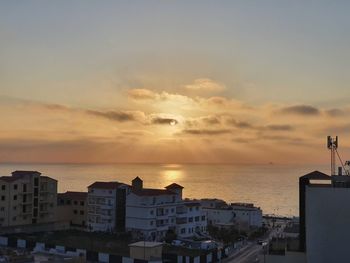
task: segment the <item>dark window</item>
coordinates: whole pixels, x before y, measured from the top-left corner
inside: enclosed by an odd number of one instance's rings
[[[4,190],[6,190],[6,186],[4,185],[2,185],[1,189]]]
[[[38,216],[38,209],[36,208],[34,208],[33,212],[33,216],[36,217]]]
[[[84,206],[84,201],[80,201],[80,205],[83,206]]]
[[[38,198],[34,198],[34,206],[38,206]]]
[[[202,221],[205,221],[205,216],[200,217],[202,218]]]
[[[66,204],[69,205],[71,205],[71,200],[66,200]]]
[[[17,200],[17,195],[14,195],[13,198],[13,200]]]
[[[25,213],[26,211],[26,206],[23,206],[22,208],[22,212]]]
[[[34,179],[34,186],[39,186],[39,178],[37,177],[35,178]]]
[[[26,201],[27,196],[24,194],[23,197],[23,203],[27,202]]]
[[[5,196],[1,196],[1,200],[4,201],[5,201]]]
[[[80,213],[80,215],[84,215],[84,211],[81,210]]]
[[[199,216],[196,216],[195,219],[196,222],[200,221],[199,220]]]
[[[189,218],[188,219],[189,222],[193,222],[193,217],[191,217]]]
[[[18,185],[16,184],[15,183],[13,187],[15,191],[16,190],[18,189]]]
[[[23,184],[23,192],[26,192],[27,190],[27,185],[25,184]]]
[[[74,201],[74,205],[78,205],[78,201]]]
[[[77,210],[74,210],[74,214],[77,214]]]

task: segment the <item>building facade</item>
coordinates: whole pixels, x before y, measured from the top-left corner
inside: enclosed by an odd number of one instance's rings
[[[57,201],[57,181],[54,179],[46,176],[42,176],[40,172],[34,171],[14,171],[11,176],[4,176],[0,177],[0,226],[4,227],[9,226],[15,226],[32,224],[53,222],[57,219],[55,214]]]
[[[131,192],[127,195],[126,210],[126,229],[132,232],[137,238],[150,241],[161,240],[165,237],[168,231],[172,231],[181,237],[193,236],[197,233],[206,231],[207,222],[205,214],[200,208],[200,203],[187,202],[182,199],[182,193],[183,187],[175,183],[168,186],[163,189],[158,189],[144,188],[142,180],[137,177],[132,182]]]
[[[320,263],[333,262],[342,263],[349,262],[350,254],[348,247],[350,240],[350,232],[348,229],[350,214],[350,206],[348,200],[350,200],[350,176],[338,175],[329,176],[317,171],[312,172],[299,178],[299,189],[301,198],[300,203],[300,248],[306,252],[307,263]]]
[[[69,191],[67,192],[58,194],[57,203],[57,221],[67,221],[73,227],[81,228],[85,229],[87,225],[87,192],[73,192]]]
[[[126,230],[125,229],[126,197],[129,192],[129,186],[125,184],[117,182],[96,182],[88,186],[88,198],[87,218],[88,224],[87,226],[89,231],[118,232]]]

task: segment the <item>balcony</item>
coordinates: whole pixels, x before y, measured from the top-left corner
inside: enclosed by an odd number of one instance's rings
[[[185,217],[183,218],[176,218],[176,224],[187,224],[187,218]]]

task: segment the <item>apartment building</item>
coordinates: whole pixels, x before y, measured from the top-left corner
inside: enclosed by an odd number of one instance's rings
[[[42,176],[40,172],[34,171],[14,171],[11,176],[0,176],[0,226],[4,227],[9,226],[26,225],[30,224],[54,222],[56,219],[55,215],[57,199],[57,181],[54,179],[46,176]]]
[[[75,192],[70,191],[58,194],[57,203],[57,221],[64,221],[68,222],[73,227],[82,228],[86,228],[87,222],[87,192]]]
[[[193,236],[197,232],[206,231],[206,217],[200,208],[200,203],[185,202],[182,198],[183,187],[174,183],[167,186],[163,189],[144,188],[142,180],[137,176],[132,182],[131,192],[127,195],[126,210],[126,229],[133,232],[137,238],[151,241],[163,239],[170,229],[182,237]]]
[[[222,200],[216,199],[202,199],[200,201],[204,211],[205,211],[208,219],[208,223],[215,226],[222,227],[228,227],[235,226],[241,229],[245,229],[256,228],[262,227],[263,220],[262,211],[259,207],[255,207],[253,204],[245,203],[234,203],[228,204]]]
[[[259,207],[255,207],[254,204],[248,203],[231,203],[230,206],[235,214],[235,220],[237,224],[241,227],[246,228],[258,228],[262,227],[263,221],[263,216],[262,211]]]
[[[185,200],[182,204],[178,206],[176,211],[177,213],[176,224],[176,234],[180,237],[184,237],[201,236],[202,234],[207,232],[207,219],[206,212],[202,208],[200,202],[193,200]]]
[[[350,254],[349,248],[350,238],[350,231],[348,227],[350,215],[350,203],[347,201],[350,200],[350,176],[340,174],[330,176],[318,171],[314,171],[299,178],[300,210],[300,250],[306,252],[307,263],[318,263],[331,262],[344,263],[349,262]]]
[[[92,231],[117,232],[125,230],[125,221],[126,199],[126,195],[128,194],[130,186],[122,183],[116,182],[96,182],[88,186],[88,203],[87,212],[88,230]]]

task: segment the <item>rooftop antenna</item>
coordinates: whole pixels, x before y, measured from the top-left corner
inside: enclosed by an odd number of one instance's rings
[[[334,137],[328,136],[327,139],[327,148],[331,150],[331,174],[332,176],[336,175],[336,163],[335,156],[336,154],[340,162],[341,166],[339,170],[340,171],[344,170],[346,175],[349,175],[349,169],[346,169],[345,166],[349,167],[350,167],[350,161],[346,161],[345,164],[344,166],[344,164],[337,150],[338,146],[338,136]],[[343,174],[338,174],[341,175]]]
[[[335,174],[336,166],[335,156],[338,146],[338,136],[334,137],[328,136],[327,139],[327,148],[330,149],[331,153],[331,176],[337,175]]]

